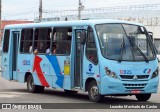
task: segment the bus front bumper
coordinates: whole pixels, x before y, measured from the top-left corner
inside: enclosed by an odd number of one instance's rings
[[[121,95],[121,94],[123,95],[138,94],[133,91],[137,91],[139,95],[140,94],[153,93],[157,93],[158,89],[159,81],[159,77],[154,78],[147,81],[123,81],[116,79],[115,79],[108,77],[103,77],[101,81],[101,85],[100,92],[101,95],[118,95],[116,94]]]

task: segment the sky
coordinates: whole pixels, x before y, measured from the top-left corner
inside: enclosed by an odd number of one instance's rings
[[[39,0],[2,0],[2,19],[8,20],[11,19],[34,19],[36,15],[35,15],[38,11],[39,4]],[[160,0],[82,0],[82,2],[85,7],[85,9],[92,8],[106,7],[115,6],[133,5],[145,4],[149,4],[160,3]],[[56,10],[68,10],[77,9],[78,5],[78,0],[43,0],[43,10],[53,11]]]

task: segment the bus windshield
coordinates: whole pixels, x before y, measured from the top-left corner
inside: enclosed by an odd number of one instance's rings
[[[150,40],[144,27],[140,26],[125,24],[100,24],[95,26],[96,28],[97,34],[99,39],[101,51],[103,56],[108,59],[116,60],[121,61],[144,61],[149,62],[147,61],[151,60],[155,59],[155,55],[156,55],[154,51],[153,45],[152,45]]]

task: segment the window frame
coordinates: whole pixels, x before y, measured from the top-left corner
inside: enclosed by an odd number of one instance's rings
[[[19,53],[22,54],[32,54],[33,52],[33,39],[34,37],[33,38],[34,34],[34,28],[22,28],[21,30],[19,44],[20,44],[19,47]],[[21,48],[22,36],[22,31],[27,29],[28,31],[28,29],[33,30],[32,39],[32,40],[27,40],[28,43],[29,41],[32,42],[32,52],[21,52]],[[24,38],[23,43],[25,40]]]
[[[54,52],[51,52],[49,53],[53,56],[70,56],[71,55],[71,51],[72,47],[71,49],[72,45],[73,34],[73,30],[74,31],[72,26],[55,26],[52,31],[52,35],[51,44],[51,48],[50,46],[51,51],[53,51],[53,42],[58,43],[63,43],[61,42],[54,41],[54,37],[55,31],[56,28],[60,29],[61,28],[66,28],[71,29],[71,37],[70,44],[71,42],[70,47],[70,53],[68,54],[56,54],[58,53],[54,54],[52,53]],[[62,41],[68,43],[66,41],[68,40],[64,40]]]
[[[98,39],[98,43],[100,48],[100,50],[102,57],[106,59],[111,60],[117,61],[118,60],[106,58],[103,54],[102,51],[100,44],[100,41],[96,27],[97,25],[110,24],[121,24],[124,29],[123,25],[128,25],[139,26],[144,27],[145,33],[146,37],[147,35],[147,41],[148,39],[150,46],[152,44],[151,41],[151,39],[147,32],[146,27],[140,25],[127,23],[99,23],[101,24],[96,24],[95,23],[94,28],[96,32],[96,35]],[[121,61],[128,62],[143,62],[145,61],[133,60],[123,60]],[[156,59],[157,58],[154,58],[150,60],[148,61],[152,61]],[[152,48],[150,49],[154,50],[152,51],[154,54],[155,50]],[[127,34],[126,33],[126,35],[127,35]]]
[[[95,65],[98,65],[99,61],[98,56],[98,51],[96,43],[96,39],[95,41],[96,37],[95,39],[94,29],[90,26],[88,26],[87,31],[86,45],[85,50],[85,55],[88,61],[89,61]],[[96,63],[89,59],[89,57],[87,55],[87,49],[88,43],[87,45],[88,41],[88,38],[89,32],[88,28],[91,28],[93,33],[93,37],[95,45],[96,50],[97,52],[96,51],[97,59],[97,63]]]
[[[9,29],[5,29],[3,37],[3,46],[2,50],[4,54],[7,54],[9,51],[10,38],[11,34],[11,30]],[[6,31],[9,31],[8,42],[8,44],[7,51],[4,51],[5,47],[4,49],[5,39],[5,37]]]
[[[51,31],[51,37],[49,43],[50,41],[50,46],[49,47],[51,50],[51,45],[52,43],[51,42],[53,34],[53,27],[36,27],[34,28],[33,37],[33,41],[32,48],[32,52],[34,55],[35,46],[34,46],[37,41],[37,43],[40,42],[49,42],[46,40],[35,40],[35,35],[36,29],[50,29]],[[46,51],[45,53],[39,53],[39,51],[37,55],[47,55]],[[52,52],[48,53],[48,54],[52,54],[50,53]]]

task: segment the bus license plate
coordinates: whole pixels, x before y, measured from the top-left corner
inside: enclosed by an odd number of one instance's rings
[[[137,94],[142,92],[139,90],[131,90],[131,93]]]

